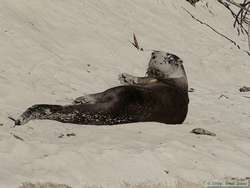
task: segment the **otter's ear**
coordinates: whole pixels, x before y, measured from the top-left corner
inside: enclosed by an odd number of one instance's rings
[[[183,64],[183,60],[179,58],[178,61],[177,59],[178,64]]]

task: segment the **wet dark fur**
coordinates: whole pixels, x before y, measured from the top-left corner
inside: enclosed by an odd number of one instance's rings
[[[95,104],[86,104],[62,106],[58,105],[49,105],[45,104],[35,105],[27,109],[22,115],[23,118],[34,119],[47,119],[54,120],[65,123],[85,124],[102,125],[109,125],[126,123],[137,122],[143,122],[152,121],[170,124],[179,124],[184,121],[188,110],[188,102],[189,102],[187,90],[175,84],[175,79],[169,79],[164,81],[159,81],[142,86],[136,85],[120,86],[109,89],[101,93],[97,94],[97,100]],[[20,122],[16,122],[17,125],[22,123]]]

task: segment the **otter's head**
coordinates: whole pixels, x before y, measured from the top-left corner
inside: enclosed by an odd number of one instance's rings
[[[186,80],[186,75],[183,64],[183,61],[178,57],[176,55],[161,51],[153,51],[151,55],[151,58],[149,62],[147,73],[149,77],[152,77],[158,79],[162,79],[181,78],[185,78]]]

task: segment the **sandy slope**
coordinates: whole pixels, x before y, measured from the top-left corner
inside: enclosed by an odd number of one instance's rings
[[[215,1],[208,1],[208,8],[203,1],[195,8],[182,0],[131,0],[127,1],[107,0],[76,0],[72,1],[60,0],[0,0],[0,7],[0,115],[0,146],[0,188],[15,188],[25,181],[38,182],[49,181],[68,184],[77,188],[86,184],[113,187],[123,182],[135,183],[146,182],[173,182],[177,179],[200,183],[204,180],[232,176],[241,177],[250,176],[250,109],[250,99],[243,96],[250,96],[248,93],[241,93],[237,90],[244,85],[250,85],[250,57],[223,38],[194,20],[183,8],[237,42],[243,49],[247,49],[247,37],[238,37],[232,28],[232,19],[229,13]],[[172,52],[183,58],[191,87],[196,91],[190,94],[190,110],[184,125],[172,126],[156,123],[141,123],[108,127],[80,126],[49,121],[33,121],[22,127],[12,128],[13,123],[6,117],[10,115],[15,116],[31,105],[37,103],[47,103],[66,104],[85,93],[97,92],[119,84],[116,76],[123,71],[137,75],[144,75],[150,51],[138,52],[128,43],[134,31],[143,47],[149,49],[159,49]],[[192,128],[203,127],[216,133],[217,137],[197,136],[189,133]],[[58,138],[60,134],[75,133],[77,136]],[[12,135],[20,136],[24,141],[17,139]],[[222,94],[228,97],[219,98]]]

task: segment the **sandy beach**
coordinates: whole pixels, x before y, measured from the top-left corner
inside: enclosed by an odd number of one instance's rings
[[[81,188],[85,186],[120,187],[125,183],[132,185],[139,184],[166,184],[171,187],[176,187],[177,180],[202,185],[204,181],[234,177],[241,178],[250,177],[250,92],[239,92],[239,88],[250,85],[250,56],[244,52],[248,50],[247,35],[238,35],[233,26],[233,19],[229,11],[216,1],[203,0],[194,7],[184,0],[131,0],[127,1],[107,0],[76,0],[72,1],[60,0],[1,0],[0,5],[0,133],[0,188],[18,188],[23,182],[50,182],[69,185],[75,188]],[[94,126],[67,124],[46,120],[40,121],[34,120],[23,126],[13,127],[13,122],[7,116],[16,117],[32,104],[69,104],[75,98],[85,94],[98,92],[119,85],[118,75],[123,72],[144,77],[152,49],[167,51],[176,54],[183,59],[190,87],[195,90],[189,93],[190,102],[188,116],[182,125],[168,125],[154,122],[129,124],[110,126]],[[196,135],[189,132],[195,128],[202,128],[214,132],[217,136]],[[240,49],[205,25],[196,21],[189,13],[237,43]],[[145,50],[139,52],[130,44],[134,32],[139,43]]]

